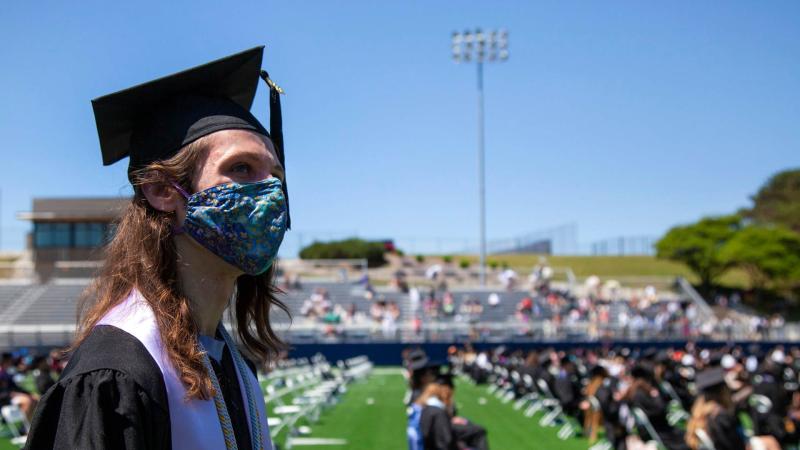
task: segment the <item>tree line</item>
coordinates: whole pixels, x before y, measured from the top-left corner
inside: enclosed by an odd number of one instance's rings
[[[721,276],[731,269],[737,268],[743,270],[748,276],[751,288],[757,291],[768,290],[797,299],[800,292],[800,169],[781,172],[771,177],[751,198],[752,206],[724,216],[705,217],[694,223],[672,227],[656,244],[657,257],[684,263],[699,278],[701,290],[708,292],[717,284]]]

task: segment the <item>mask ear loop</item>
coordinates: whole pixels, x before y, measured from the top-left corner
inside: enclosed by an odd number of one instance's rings
[[[180,185],[173,181],[171,184],[174,189],[179,193],[187,200],[191,197],[190,196],[187,191],[183,189]],[[185,228],[181,225],[173,225],[172,229],[173,235],[177,235],[185,233]]]

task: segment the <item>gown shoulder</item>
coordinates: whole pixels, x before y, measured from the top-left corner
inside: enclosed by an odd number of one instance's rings
[[[171,441],[167,395],[160,369],[142,344],[133,336],[113,326],[104,325],[96,327],[73,354],[59,381],[45,393],[36,409],[26,449],[65,449],[170,449]]]

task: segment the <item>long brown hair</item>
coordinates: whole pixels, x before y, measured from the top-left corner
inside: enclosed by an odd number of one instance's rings
[[[203,353],[197,341],[198,328],[191,314],[189,299],[180,291],[177,273],[177,252],[173,237],[173,214],[160,211],[151,206],[142,191],[142,185],[153,183],[168,186],[174,181],[189,192],[199,163],[208,146],[208,139],[202,138],[186,146],[170,159],[153,163],[142,169],[132,173],[133,198],[118,222],[115,235],[105,250],[105,262],[98,275],[82,297],[78,311],[79,325],[75,341],[69,350],[77,348],[107,312],[127,297],[132,289],[137,289],[152,308],[163,344],[187,391],[187,398],[209,399],[215,393],[203,362]],[[237,280],[229,313],[234,317],[239,340],[251,357],[263,363],[286,347],[270,325],[270,310],[274,306],[289,314],[288,308],[275,296],[279,291],[274,284],[276,269],[275,264],[266,272],[259,276],[241,275]]]
[[[415,403],[422,406],[426,405],[429,399],[433,397],[437,398],[445,405],[448,410],[452,407],[453,399],[453,390],[450,386],[433,382],[427,385],[423,391],[415,401]]]
[[[713,420],[718,414],[724,411],[734,413],[734,406],[729,389],[724,383],[708,390],[701,395],[697,397],[691,409],[691,416],[687,423],[685,438],[687,443],[692,450],[700,449],[701,443],[697,435],[697,430],[702,429],[708,433],[708,424],[709,420]]]
[[[590,434],[589,438],[589,442],[592,443],[597,439],[598,430],[603,420],[602,410],[591,409],[586,411],[584,417],[584,430],[589,430]],[[600,374],[592,377],[587,385],[585,389],[585,398],[596,396],[597,392],[604,383],[606,376],[605,374]]]

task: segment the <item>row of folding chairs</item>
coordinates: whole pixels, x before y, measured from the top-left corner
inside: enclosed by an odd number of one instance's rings
[[[282,379],[271,378],[272,382],[265,387],[265,402],[272,407],[273,414],[269,421],[271,435],[274,439],[284,430],[288,430],[283,449],[290,449],[296,446],[329,445],[343,444],[337,439],[303,437],[311,432],[310,426],[317,422],[323,410],[334,406],[342,394],[346,392],[348,384],[367,376],[373,365],[365,357],[363,360],[347,362],[339,361],[335,368],[322,359],[306,366],[306,373],[294,373]]]
[[[558,427],[557,436],[562,440],[567,440],[576,434],[577,430],[574,420],[564,413],[562,405],[545,381],[541,379],[535,380],[528,374],[521,374],[515,370],[511,370],[499,365],[492,365],[490,369],[488,392],[494,395],[504,403],[511,403],[517,396],[517,386],[523,386],[525,394],[519,397],[513,404],[514,409],[523,411],[524,416],[531,418],[538,414],[542,414],[538,422],[541,427]]]

